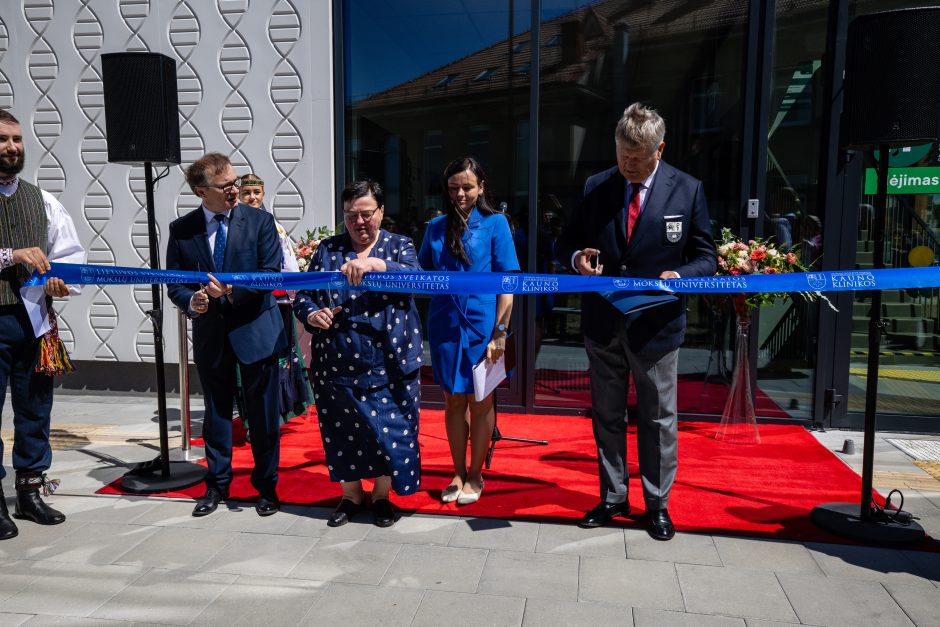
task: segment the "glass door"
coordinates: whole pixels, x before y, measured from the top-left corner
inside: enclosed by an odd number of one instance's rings
[[[343,17],[345,174],[347,181],[368,177],[382,182],[386,191],[385,229],[411,236],[419,248],[427,220],[441,214],[443,198],[441,174],[448,162],[465,154],[478,158],[487,172],[491,199],[516,221],[525,213],[528,179],[529,43],[529,1],[483,0],[471,4],[457,0],[421,0],[377,3],[370,0],[343,0]],[[521,406],[520,378],[514,377],[499,401],[508,406]],[[426,400],[442,399],[427,366],[422,373]],[[514,308],[513,328],[522,329],[523,309],[521,301]],[[418,298],[418,305],[426,321],[427,298]]]
[[[715,237],[723,225],[737,229],[740,203],[744,92],[744,67],[748,5],[741,2],[708,3],[563,0],[541,3],[538,204],[528,213],[537,255],[536,272],[561,272],[554,260],[554,244],[564,223],[575,215],[587,177],[615,165],[614,129],[626,106],[637,100],[655,107],[667,122],[663,160],[703,181]],[[534,406],[548,408],[590,408],[589,373],[582,341],[579,293],[532,297],[536,322],[536,356],[534,366]],[[727,394],[731,319],[725,301],[694,296],[688,299],[688,329],[679,362],[679,412],[685,414],[720,414]]]

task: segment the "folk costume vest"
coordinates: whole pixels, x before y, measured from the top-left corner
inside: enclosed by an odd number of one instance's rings
[[[35,186],[20,179],[16,191],[9,197],[0,194],[0,248],[18,249],[36,246],[48,254],[48,223],[41,191]],[[25,264],[16,264],[0,271],[0,306],[18,304],[22,302],[19,292],[20,286],[30,277],[31,269]]]

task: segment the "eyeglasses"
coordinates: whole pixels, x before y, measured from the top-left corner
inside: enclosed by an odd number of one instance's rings
[[[237,189],[241,186],[242,182],[240,178],[237,178],[229,182],[219,185],[200,185],[200,187],[211,188],[217,189],[223,192],[227,192],[233,189]]]
[[[360,217],[365,221],[371,220],[374,215],[380,209],[378,208],[371,210],[367,210],[356,212],[344,212],[344,219],[351,223],[355,223]]]

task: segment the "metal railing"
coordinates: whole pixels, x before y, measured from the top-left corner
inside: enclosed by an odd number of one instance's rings
[[[180,401],[181,435],[181,447],[183,459],[189,462],[191,453],[191,435],[189,390],[189,358],[188,317],[182,310],[178,310],[179,379]]]

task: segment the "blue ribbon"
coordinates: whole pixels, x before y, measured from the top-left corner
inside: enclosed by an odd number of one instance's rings
[[[264,290],[328,289],[431,294],[543,294],[547,293],[660,291],[668,294],[691,293],[762,293],[827,292],[940,287],[940,265],[923,268],[833,271],[760,275],[693,277],[667,280],[638,278],[549,274],[414,271],[368,273],[360,286],[352,287],[340,272],[251,273],[212,273],[221,283]],[[207,273],[202,272],[59,263],[53,261],[51,271],[43,275],[33,274],[25,286],[44,284],[47,277],[59,277],[67,284],[79,285],[183,284],[204,284],[208,282]]]

